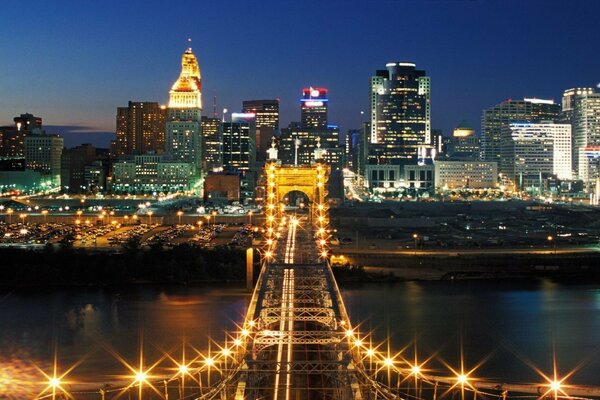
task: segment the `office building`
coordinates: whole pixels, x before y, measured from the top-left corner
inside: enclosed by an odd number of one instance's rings
[[[129,101],[128,107],[117,107],[116,124],[116,140],[113,147],[113,157],[119,157],[127,155],[144,154],[150,152],[161,154],[165,149],[165,127],[167,111],[165,107],[156,102],[135,102]]]
[[[598,93],[592,88],[573,88],[565,91],[563,97],[563,118],[572,125],[573,151],[573,169],[577,178],[583,181],[587,191],[591,193],[595,191],[596,179],[599,175],[600,159],[600,93]]]
[[[222,124],[222,132],[223,142],[222,149],[223,169],[226,171],[254,171],[256,159],[255,130],[253,122],[227,122]]]
[[[135,193],[172,192],[183,191],[191,188],[194,183],[193,167],[191,163],[181,162],[174,161],[167,156],[154,154],[146,154],[144,155],[137,155],[127,159],[123,159],[113,164],[111,184],[111,189],[116,192]]]
[[[85,180],[86,166],[91,165],[96,159],[96,148],[90,144],[83,144],[70,149],[64,149],[61,156],[61,186],[66,192],[77,193],[86,192],[88,188]]]
[[[279,101],[275,99],[276,100],[251,100],[243,101],[242,113],[251,114],[255,114],[256,140],[257,161],[266,161],[266,150],[271,146],[271,142],[275,132],[279,130]]]
[[[60,186],[61,170],[61,157],[64,145],[64,139],[58,135],[51,135],[43,133],[37,134],[26,134],[24,141],[25,151],[25,160],[27,169],[39,172],[43,177],[47,177],[52,184],[56,186]]]
[[[502,127],[502,135],[503,139],[499,172],[506,175],[515,185],[517,189],[524,190],[531,188],[543,188],[542,180],[554,176],[562,180],[572,180],[571,165],[571,148],[570,144],[571,128],[570,124],[542,123],[512,123]]]
[[[547,100],[531,98],[526,98],[522,100],[507,100],[495,106],[485,110],[482,115],[481,128],[481,158],[485,161],[494,161],[501,164],[502,131],[502,127],[513,122],[530,122],[534,123],[544,121],[557,121],[560,113],[560,105],[556,104],[553,100]]]
[[[309,129],[292,126],[291,127],[283,129],[279,138],[279,156],[283,164],[294,165],[309,165],[315,162],[315,149],[319,148],[322,149],[322,156],[323,160],[331,165],[333,171],[342,170],[344,163],[344,147],[340,146],[339,141],[340,133],[338,127],[332,127],[325,129]]]
[[[323,129],[327,128],[328,120],[328,90],[324,88],[304,88],[302,92],[301,105],[301,127],[305,129]]]
[[[423,70],[417,70],[415,63],[399,62],[391,62],[386,64],[386,70],[378,70],[371,79],[370,92],[371,97],[370,108],[371,127],[369,163],[405,165],[416,162],[418,146],[425,144],[431,145],[430,86],[430,79]]]
[[[477,137],[475,131],[466,121],[462,121],[453,131],[452,137],[448,140],[446,148],[446,158],[450,160],[459,161],[459,160],[466,161],[475,161],[480,159],[481,146],[479,137]]]
[[[498,186],[498,170],[496,162],[473,161],[438,161],[434,162],[434,180],[436,190],[473,189],[496,189]]]
[[[29,134],[40,134],[44,133],[42,126],[42,118],[33,115],[28,113],[24,113],[17,117],[13,118],[14,124],[13,126],[8,126],[0,127],[0,157],[24,157],[25,151],[25,136]]]
[[[207,172],[220,170],[222,167],[222,139],[221,122],[218,118],[202,116],[201,119],[202,143],[203,143],[202,169]]]
[[[169,100],[167,112],[166,135],[165,149],[167,154],[172,158],[175,163],[189,163],[195,179],[200,179],[202,172],[201,158],[202,152],[201,122],[202,100],[201,74],[198,62],[190,47],[183,53],[182,60],[181,73],[169,92]]]

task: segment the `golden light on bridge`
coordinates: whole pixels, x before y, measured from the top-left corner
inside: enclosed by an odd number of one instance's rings
[[[136,371],[134,377],[134,381],[136,384],[140,384],[147,383],[148,374],[144,371]]]
[[[211,367],[214,366],[215,362],[214,358],[210,357],[206,357],[208,358],[205,358],[204,363],[207,367]]]
[[[468,383],[468,376],[464,374],[459,374],[456,378],[458,385],[459,383],[462,387],[463,386]]]

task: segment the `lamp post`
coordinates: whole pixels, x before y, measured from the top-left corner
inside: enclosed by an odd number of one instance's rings
[[[216,223],[216,220],[217,212],[215,211],[212,212],[213,220],[213,225],[217,224]]]
[[[178,219],[178,224],[181,225],[181,216],[183,215],[183,211],[179,210],[177,213]]]
[[[415,232],[412,236],[414,240],[415,244],[415,251],[417,250],[419,235],[416,233]]]
[[[25,223],[25,219],[27,216],[27,214],[23,213],[22,212],[19,216],[22,220],[22,224],[24,225]]]
[[[250,210],[248,213],[249,221],[249,225],[252,225],[252,216],[253,212]]]
[[[14,211],[14,210],[10,208],[8,208],[6,212],[7,212],[9,219],[9,224],[11,224],[11,221],[12,215]]]
[[[42,210],[41,212],[44,217],[44,223],[47,223],[47,218],[48,210]]]
[[[548,234],[547,239],[549,243],[552,247],[553,249],[553,253],[556,254],[556,243],[553,236]]]
[[[152,216],[153,212],[152,211],[148,211],[147,214],[149,217],[149,224],[152,225]]]

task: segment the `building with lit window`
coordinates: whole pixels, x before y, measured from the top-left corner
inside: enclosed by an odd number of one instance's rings
[[[480,159],[481,145],[480,138],[476,136],[475,131],[466,121],[462,121],[453,131],[453,135],[447,142],[445,153],[446,159],[457,161],[461,160],[464,161],[475,161]]]
[[[42,123],[42,118],[33,115],[28,113],[24,113],[17,117],[13,118],[14,124],[13,126],[8,126],[0,127],[0,157],[23,157],[25,152],[25,136],[28,134],[43,134]]]
[[[184,53],[182,57],[181,73],[169,92],[169,100],[167,114],[165,152],[177,163],[189,163],[196,179],[200,179],[202,172],[201,158],[202,154],[201,120],[202,102],[202,94],[201,75],[198,62],[190,47]]]
[[[118,107],[116,118],[116,139],[112,146],[112,153],[114,157],[119,157],[127,155],[144,154],[150,152],[154,152],[160,154],[164,152],[165,148],[165,128],[167,111],[165,107],[156,102],[134,102],[130,101],[127,107]]]
[[[526,98],[523,100],[507,100],[493,107],[484,110],[481,123],[481,158],[485,161],[494,161],[501,165],[502,131],[502,127],[514,122],[530,122],[534,123],[544,121],[557,121],[560,113],[560,105],[556,104],[553,100],[547,100],[531,98]]]
[[[255,137],[255,129],[253,123],[249,122],[227,122],[222,124],[222,131],[223,143],[222,147],[223,167],[224,171],[249,171],[254,170],[256,158]]]
[[[401,62],[391,62],[386,64],[386,70],[378,70],[370,82],[370,135],[369,164],[395,164],[402,165],[416,162],[418,147],[425,144],[431,145],[430,84],[430,79],[423,70],[417,70],[415,63]]]
[[[61,170],[61,158],[64,145],[64,140],[60,135],[40,134],[27,134],[24,139],[26,168],[40,173],[42,177],[46,177],[56,186],[60,186]]]
[[[61,185],[63,189],[68,192],[75,193],[85,192],[87,189],[87,185],[85,182],[85,170],[86,166],[92,164],[96,158],[96,148],[90,144],[83,144],[72,148],[63,150],[61,158]]]
[[[311,88],[304,88],[302,93],[301,104],[301,127],[305,129],[315,128],[316,129],[326,129],[328,122],[328,98],[327,96],[328,90],[324,88]]]
[[[191,163],[177,162],[172,160],[164,155],[147,154],[145,155],[137,155],[131,158],[118,161],[113,164],[112,175],[112,185],[111,189],[116,192],[139,193],[164,192],[175,192],[190,189],[193,182],[193,171]]]
[[[563,117],[572,124],[573,152],[573,168],[578,179],[582,180],[587,191],[591,193],[596,191],[595,187],[597,178],[600,177],[600,93],[598,93],[592,88],[573,88],[565,91],[563,97]]]
[[[434,181],[436,190],[473,189],[496,189],[498,186],[498,168],[496,162],[473,161],[438,161],[434,162]]]
[[[271,142],[275,132],[279,130],[279,101],[275,99],[276,100],[251,100],[243,101],[242,113],[251,114],[255,114],[256,140],[257,161],[265,161],[266,157],[266,150],[271,146]]]
[[[202,116],[201,119],[201,126],[203,149],[202,166],[203,170],[208,172],[222,169],[222,140],[221,121],[217,118]]]
[[[342,169],[344,164],[344,147],[340,145],[339,140],[340,133],[338,127],[331,127],[324,129],[309,129],[292,126],[288,128],[283,129],[279,138],[279,156],[283,164],[294,165],[309,165],[315,162],[315,149],[319,148],[323,149],[322,159],[331,165],[333,171],[338,171]]]
[[[511,123],[502,127],[502,135],[503,139],[501,151],[501,161],[499,172],[506,175],[508,179],[515,183],[516,187],[523,190],[529,187],[543,188],[542,180],[553,175],[559,179],[564,180],[572,180],[571,161],[571,126],[567,124],[545,123]]]

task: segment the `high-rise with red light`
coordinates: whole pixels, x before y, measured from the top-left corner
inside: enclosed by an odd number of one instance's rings
[[[328,90],[324,88],[315,88],[312,87],[303,89],[303,95],[301,99],[301,124],[302,128],[312,128],[325,129],[327,126],[327,106],[328,100],[327,96]]]

